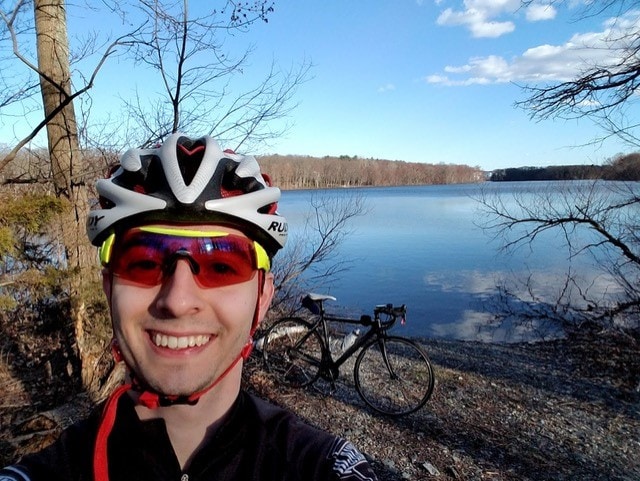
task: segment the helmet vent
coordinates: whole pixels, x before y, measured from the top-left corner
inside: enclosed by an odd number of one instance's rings
[[[190,143],[188,139],[183,137],[178,141],[176,148],[178,163],[185,185],[190,185],[198,171],[204,157],[205,147],[204,143],[200,140]]]
[[[286,220],[278,214],[279,189],[273,187],[268,176],[261,173],[259,164],[254,157],[235,154],[231,151],[223,152],[216,141],[208,136],[192,140],[182,134],[169,135],[160,146],[149,148],[131,148],[121,156],[119,167],[106,179],[100,179],[96,184],[99,201],[90,214],[87,223],[87,232],[92,243],[99,246],[114,229],[126,228],[148,222],[180,222],[232,225],[259,242],[271,256],[286,243],[287,231]]]

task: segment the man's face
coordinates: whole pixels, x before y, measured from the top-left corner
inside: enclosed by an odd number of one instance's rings
[[[266,273],[264,287],[260,294],[258,272],[253,270],[250,279],[239,283],[215,287],[204,287],[195,279],[189,257],[177,256],[173,273],[165,276],[160,284],[153,286],[141,285],[110,274],[107,267],[103,276],[103,286],[111,307],[114,332],[123,356],[129,367],[153,389],[166,395],[189,395],[210,386],[237,358],[249,337],[255,310],[258,305],[258,320],[263,319],[273,294],[273,276]],[[192,229],[208,229],[242,235],[237,231],[219,226],[191,226]]]

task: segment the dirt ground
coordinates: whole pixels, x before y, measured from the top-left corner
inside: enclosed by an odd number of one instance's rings
[[[423,410],[399,419],[378,416],[367,409],[353,388],[351,371],[343,370],[336,391],[330,394],[323,389],[288,389],[276,384],[256,357],[247,366],[247,388],[276,403],[290,408],[309,422],[349,439],[369,457],[381,481],[402,480],[581,480],[631,481],[640,479],[640,350],[638,340],[619,335],[538,343],[507,345],[452,341],[422,341],[435,367],[436,383],[434,394]],[[0,346],[0,464],[7,464],[23,453],[35,450],[51,442],[63,427],[86,413],[92,403],[68,379],[73,367],[55,347],[55,339],[47,339],[49,350],[18,348],[15,338],[10,346],[5,339]]]

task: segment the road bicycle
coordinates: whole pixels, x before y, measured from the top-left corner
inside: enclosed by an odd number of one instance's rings
[[[397,416],[409,414],[423,407],[432,394],[434,386],[434,372],[426,353],[418,343],[406,338],[387,334],[399,318],[404,325],[406,318],[406,306],[379,305],[374,308],[373,317],[364,314],[360,319],[339,317],[327,314],[324,308],[324,301],[337,299],[333,296],[318,294],[307,294],[301,303],[314,314],[311,321],[296,317],[281,318],[271,326],[260,341],[265,366],[280,382],[293,387],[302,387],[311,385],[321,378],[329,381],[334,388],[340,373],[340,367],[352,356],[359,351],[354,364],[354,381],[357,392],[369,407],[382,414]],[[367,329],[361,336],[355,331],[343,338],[343,350],[335,359],[332,350],[336,345],[335,334],[328,325],[329,321],[342,324],[353,324]]]

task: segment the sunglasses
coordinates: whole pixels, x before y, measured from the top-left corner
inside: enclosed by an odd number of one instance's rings
[[[187,260],[197,283],[204,288],[221,287],[245,282],[251,279],[257,269],[270,270],[270,260],[265,250],[256,242],[242,236],[218,231],[194,230],[161,226],[146,226],[129,230],[122,237],[116,237],[114,233],[106,239],[100,249],[100,258],[103,265],[108,266],[113,275],[136,284],[152,287],[160,284],[175,271],[178,260]]]

